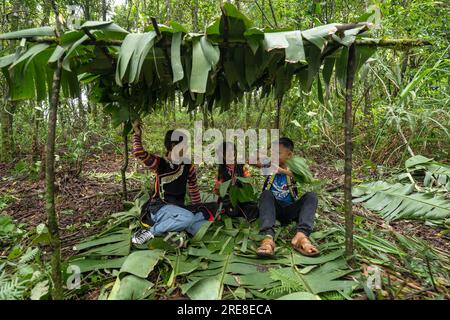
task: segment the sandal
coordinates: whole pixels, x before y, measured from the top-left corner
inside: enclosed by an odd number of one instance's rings
[[[319,256],[320,252],[314,245],[313,246],[308,238],[309,237],[304,236],[299,239],[296,243],[291,243],[292,247],[297,251],[303,255],[305,256],[312,257]],[[313,252],[309,252],[308,248],[309,249],[313,249]]]
[[[263,257],[273,257],[274,255],[275,244],[272,237],[267,237],[262,240],[260,245],[256,252],[258,256]]]

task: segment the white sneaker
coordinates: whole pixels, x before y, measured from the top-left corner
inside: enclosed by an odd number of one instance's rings
[[[136,232],[133,235],[131,240],[133,244],[137,245],[141,245],[144,244],[150,240],[154,238],[154,236],[150,230],[148,229],[141,229]]]

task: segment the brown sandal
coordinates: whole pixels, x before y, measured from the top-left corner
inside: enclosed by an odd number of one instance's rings
[[[274,255],[275,244],[272,238],[273,237],[267,237],[262,240],[260,245],[256,252],[258,256],[263,257],[273,257]]]
[[[300,240],[295,243],[296,244],[291,243],[292,247],[297,251],[303,255],[305,256],[312,257],[318,256],[320,253],[320,252],[315,246],[311,244],[311,243],[307,236],[300,238]],[[305,245],[309,246],[316,250],[313,252],[309,252],[304,249]]]

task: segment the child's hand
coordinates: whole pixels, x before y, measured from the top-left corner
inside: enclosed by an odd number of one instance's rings
[[[284,174],[292,177],[293,175],[293,173],[287,168],[285,169],[278,166],[276,167],[277,169],[277,173],[280,174]]]
[[[132,126],[135,134],[136,134],[140,135],[141,133],[141,123],[139,119],[137,119],[133,121]]]

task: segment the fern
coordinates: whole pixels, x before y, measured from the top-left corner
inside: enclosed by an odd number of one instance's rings
[[[28,248],[25,254],[22,255],[19,260],[19,264],[26,264],[34,260],[37,255],[39,251],[38,248],[31,249],[33,248]]]
[[[286,270],[280,269],[270,269],[271,279],[280,281],[281,285],[270,289],[266,291],[267,294],[272,296],[276,295],[280,295],[286,293],[297,292],[303,290],[302,282],[298,275],[294,271],[290,272],[286,272]]]
[[[291,293],[297,291],[293,288],[292,287],[281,284],[281,285],[267,290],[265,293],[270,296],[277,296]]]
[[[86,176],[97,179],[111,179],[109,178],[114,177],[118,174],[115,173],[103,172],[90,171],[86,171],[85,174]]]
[[[27,288],[25,285],[26,281],[20,281],[18,277],[15,276],[11,277],[7,275],[4,270],[0,276],[0,300],[18,300],[24,297]]]

